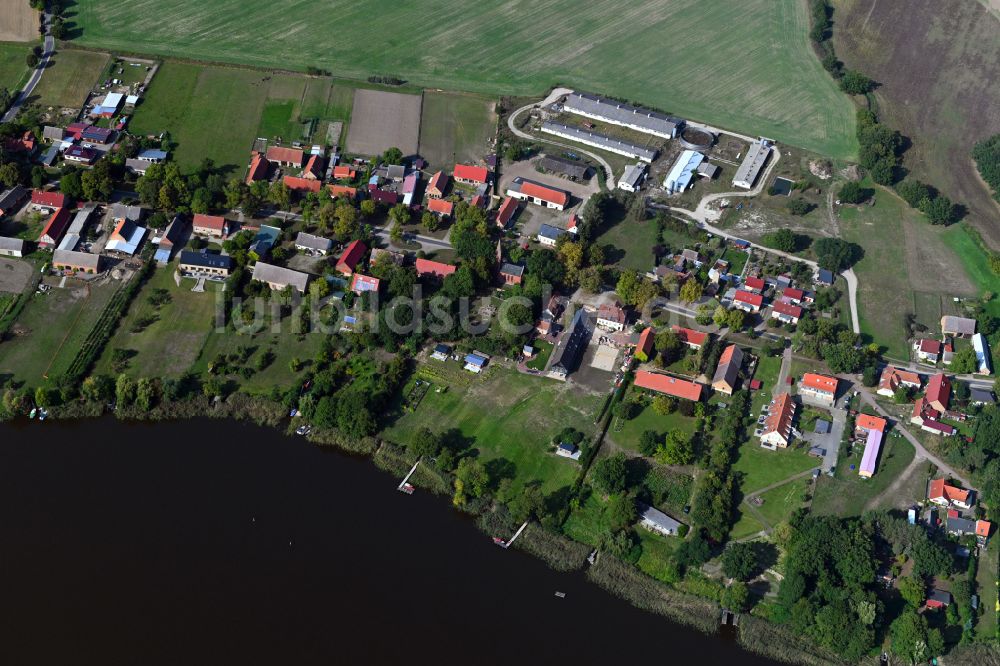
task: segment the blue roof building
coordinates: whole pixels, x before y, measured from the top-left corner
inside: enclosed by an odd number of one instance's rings
[[[667,176],[664,182],[664,187],[670,195],[685,191],[688,187],[699,166],[704,159],[704,155],[698,152],[691,150],[685,150],[678,158],[673,167]]]

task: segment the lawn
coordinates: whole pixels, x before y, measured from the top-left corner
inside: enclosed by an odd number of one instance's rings
[[[772,527],[788,519],[793,512],[804,505],[804,497],[811,490],[812,482],[808,478],[790,482],[777,487],[760,495],[765,502],[756,508],[759,513]]]
[[[740,517],[730,531],[729,536],[730,540],[742,539],[758,533],[764,529],[764,525],[753,516],[745,504],[741,504],[738,508]]]
[[[76,280],[69,280],[67,288],[54,288],[46,294],[35,294],[16,320],[15,329],[21,332],[0,345],[0,374],[11,374],[15,379],[27,382],[29,386],[38,386],[46,376],[53,378],[67,371],[80,348],[113,295],[121,286],[120,282],[107,283],[91,287]]]
[[[997,630],[998,590],[997,585],[998,565],[998,553],[1000,553],[1000,540],[995,538],[990,541],[985,553],[978,559],[976,578],[976,586],[980,599],[980,606],[981,614],[975,631],[979,637],[990,639],[995,638]]]
[[[840,456],[834,478],[823,475],[819,478],[811,510],[817,514],[824,515],[831,514],[845,516],[860,515],[871,500],[876,497],[895,481],[912,460],[915,454],[913,446],[903,437],[888,437],[880,456],[876,473],[871,479],[864,479],[858,475],[857,468],[860,463],[863,447],[857,447],[851,456]]]
[[[49,65],[30,98],[42,106],[79,108],[84,104],[90,91],[96,83],[110,61],[109,54],[67,49],[60,49],[51,57]]]
[[[697,423],[696,418],[684,416],[677,410],[667,415],[660,415],[650,405],[646,405],[635,418],[623,421],[617,418],[613,419],[612,425],[608,432],[608,436],[619,446],[626,449],[638,452],[642,433],[648,430],[658,433],[661,437],[672,431],[678,430],[688,435],[694,434]],[[620,423],[621,429],[615,430]]]
[[[772,451],[762,448],[754,437],[740,446],[738,457],[732,468],[734,472],[743,474],[741,489],[744,495],[755,492],[796,475],[819,466],[819,460],[810,456],[801,449],[791,448]]]
[[[543,340],[538,339],[531,343],[537,350],[536,355],[532,360],[527,363],[527,367],[536,370],[540,371],[544,369],[547,363],[553,348],[552,344]]]
[[[161,55],[271,67],[291,68],[322,67],[342,76],[364,79],[373,74],[392,74],[420,86],[493,94],[542,96],[556,82],[634,100],[669,112],[758,135],[762,134],[835,157],[848,158],[855,154],[853,107],[815,57],[808,39],[809,20],[805,3],[795,0],[719,0],[708,4],[697,0],[640,0],[630,3],[580,3],[569,0],[549,0],[498,7],[492,3],[446,0],[358,3],[335,0],[319,10],[313,5],[292,0],[219,0],[197,3],[186,0],[89,0],[74,7],[82,45],[123,50],[140,49]],[[377,31],[371,31],[372,16],[378,16]]]
[[[415,411],[405,413],[382,432],[384,439],[407,445],[417,430],[425,426],[436,432],[455,429],[478,451],[481,459],[489,466],[491,462],[498,468],[510,465],[515,486],[532,481],[540,481],[546,493],[571,485],[580,472],[579,463],[554,455],[550,439],[566,426],[573,426],[590,436],[602,396],[581,393],[574,385],[550,381],[519,373],[515,370],[496,366],[490,368],[482,375],[475,376],[461,369],[457,361],[421,367],[415,377],[431,381],[431,387]]]
[[[423,98],[420,133],[420,153],[429,163],[431,169],[449,168],[456,162],[477,162],[488,153],[488,140],[495,135],[497,124],[495,111],[496,99],[481,95],[434,91],[426,91]]]
[[[31,44],[0,42],[0,88],[5,88],[11,91],[20,89],[26,78],[28,71],[25,60],[30,48]]]
[[[130,360],[127,373],[137,377],[179,377],[193,365],[212,329],[216,298],[215,284],[207,283],[205,293],[195,293],[190,290],[196,284],[190,279],[182,280],[180,288],[175,284],[173,268],[157,269],[136,297],[96,366],[97,371],[107,374],[115,374],[110,366],[113,349],[126,349],[135,353]],[[157,309],[148,299],[157,289],[165,289],[170,295],[171,301]],[[156,317],[155,321],[138,332],[133,332],[137,322],[146,317]]]
[[[659,242],[657,223],[652,219],[641,222],[630,221],[624,218],[624,211],[621,211],[621,218],[616,221],[612,220],[602,234],[595,239],[595,243],[604,246],[611,245],[614,249],[609,251],[606,247],[606,257],[609,263],[613,263],[618,269],[631,269],[644,273],[654,268],[654,258],[651,250]]]
[[[988,258],[980,243],[971,230],[966,225],[955,225],[940,235],[942,240],[959,258],[966,274],[982,295],[987,291],[997,294],[999,277],[991,270]],[[986,306],[986,310],[995,316],[1000,316],[1000,300],[995,296]]]

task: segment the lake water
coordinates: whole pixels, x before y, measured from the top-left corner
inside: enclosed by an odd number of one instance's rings
[[[249,425],[209,420],[152,424],[125,424],[106,418],[78,423],[30,423],[0,428],[0,664],[417,664],[588,664],[633,661],[711,664],[771,664],[728,643],[640,611],[585,581],[582,573],[560,574],[521,552],[501,550],[442,499],[420,492],[408,497],[394,490],[396,481],[370,463]]]

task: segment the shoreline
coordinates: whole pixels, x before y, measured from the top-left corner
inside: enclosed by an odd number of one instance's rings
[[[603,552],[594,565],[586,566],[591,547],[545,529],[531,522],[515,545],[519,551],[540,560],[553,570],[563,572],[583,572],[587,581],[643,611],[663,617],[675,625],[692,628],[717,640],[732,640],[741,650],[786,663],[813,665],[845,663],[825,655],[782,627],[744,612],[731,639],[722,635],[719,620],[722,608],[717,601],[687,593],[660,582],[634,567]],[[284,406],[269,399],[235,392],[224,399],[193,399],[157,406],[147,412],[131,407],[121,411],[108,409],[101,403],[78,402],[51,408],[49,418],[61,423],[112,416],[118,422],[141,422],[149,425],[161,421],[181,421],[200,418],[252,423],[257,426],[270,428],[288,437],[295,437],[295,425]],[[329,449],[353,458],[368,459],[381,471],[400,479],[416,459],[403,447],[375,436],[354,440],[334,430],[315,430],[303,438],[316,447]],[[500,515],[490,496],[471,502],[459,514],[468,518],[485,536],[495,529],[512,530],[508,516]],[[428,465],[421,465],[410,479],[411,483],[435,496],[448,497],[452,493],[453,476]],[[22,430],[32,421],[21,416],[4,421]]]

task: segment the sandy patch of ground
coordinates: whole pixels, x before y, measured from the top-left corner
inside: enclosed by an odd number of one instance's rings
[[[39,27],[40,23],[39,12],[31,8],[27,0],[0,0],[0,41],[26,42],[36,40],[39,36]]]
[[[21,293],[29,283],[31,278],[32,268],[28,262],[14,259],[0,258],[0,292]]]
[[[416,155],[418,148],[421,108],[421,96],[373,90],[357,90],[354,96],[352,116],[347,138],[347,147],[349,152],[365,155],[378,155],[393,147],[399,148],[404,155]]]

